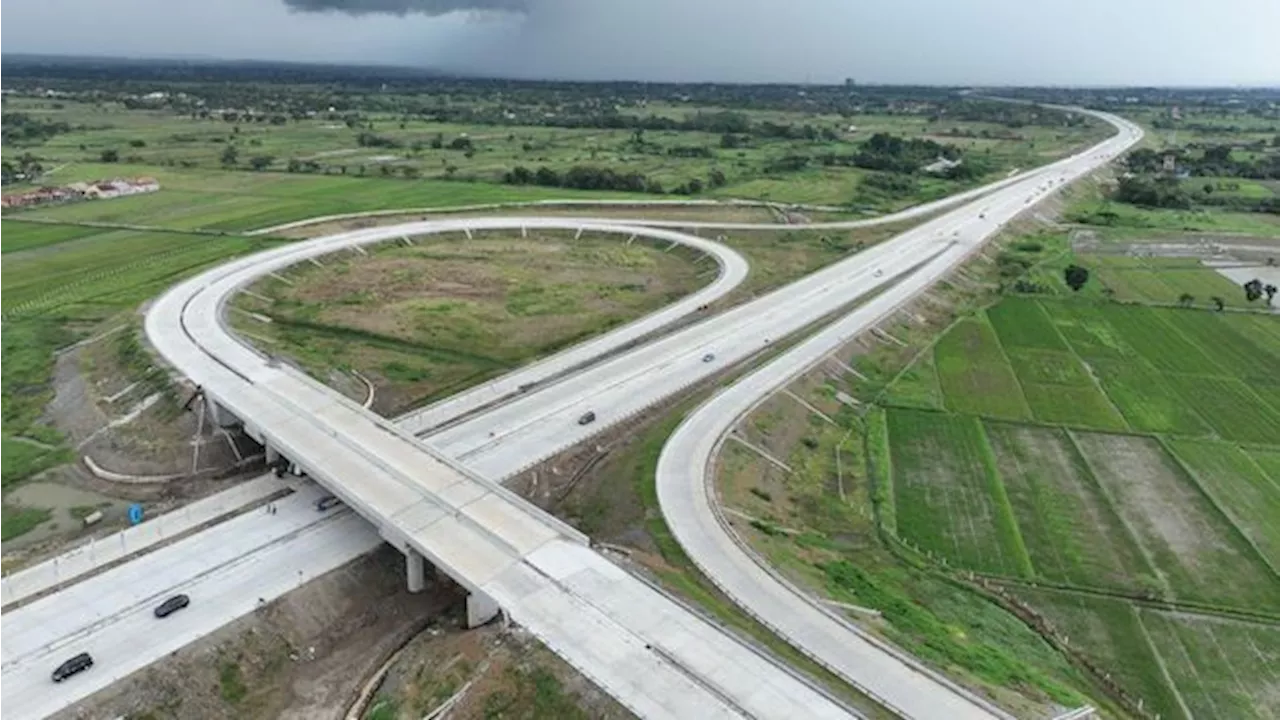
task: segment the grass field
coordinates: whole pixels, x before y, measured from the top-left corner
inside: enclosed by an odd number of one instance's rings
[[[1280,608],[1280,581],[1240,533],[1199,490],[1194,482],[1154,438],[1077,433],[1075,438],[1095,476],[1175,599],[1246,609]]]
[[[1005,357],[995,333],[989,324],[976,320],[966,320],[958,323],[934,347],[934,358],[940,385],[944,394],[947,408],[953,411],[993,417],[1013,419],[1030,419],[1031,413],[1017,380]]]
[[[912,543],[961,567],[996,574],[1028,576],[1033,572],[981,423],[974,418],[894,408],[887,415],[891,452],[898,533]]]
[[[1211,429],[1194,407],[1184,401],[1174,390],[1167,378],[1144,363],[1135,360],[1093,360],[1091,365],[1106,393],[1133,429],[1150,432],[1164,432],[1186,435],[1208,435]]]
[[[1250,387],[1240,380],[1224,378],[1184,376],[1171,376],[1170,383],[1182,400],[1195,408],[1219,436],[1227,439],[1261,443],[1275,443],[1280,436],[1280,413],[1262,400]]]
[[[6,100],[6,110],[84,126],[83,130],[57,135],[38,147],[47,164],[95,162],[104,150],[117,149],[125,162],[150,166],[193,165],[203,169],[217,168],[227,146],[237,147],[242,169],[254,156],[270,158],[268,169],[280,170],[291,160],[314,162],[324,172],[375,177],[413,172],[434,180],[449,177],[494,182],[515,166],[564,170],[573,165],[598,165],[623,173],[640,172],[669,189],[695,178],[705,182],[713,168],[725,174],[726,184],[707,194],[841,205],[852,203],[881,210],[949,194],[965,184],[929,177],[920,179],[917,190],[901,197],[884,196],[860,187],[867,171],[850,167],[825,167],[815,160],[798,172],[769,171],[783,157],[848,154],[874,132],[889,132],[912,138],[931,138],[980,155],[995,178],[1014,168],[1038,165],[1099,140],[1110,131],[1094,121],[1082,127],[1023,127],[1010,136],[1005,128],[986,123],[903,114],[817,115],[797,112],[742,110],[753,120],[840,129],[832,139],[754,138],[740,147],[722,148],[720,133],[647,130],[638,144],[632,129],[475,125],[429,121],[420,117],[368,111],[368,124],[350,128],[337,118],[299,118],[280,125],[264,123],[228,123],[217,117],[203,119],[151,110],[131,111],[113,103],[60,102],[56,109],[42,99],[14,97]],[[675,118],[723,109],[670,106],[661,112]],[[361,133],[371,133],[400,147],[363,147],[358,142]],[[464,135],[472,147],[465,153],[447,146]],[[680,151],[698,147],[698,156],[686,157]],[[72,171],[55,173],[58,182]],[[443,147],[434,147],[438,136]]]
[[[291,285],[268,277],[251,288],[257,296],[271,298],[270,304],[248,294],[239,296],[235,306],[273,319],[265,325],[246,313],[236,316],[235,325],[253,336],[273,340],[274,351],[292,355],[321,380],[336,370],[356,370],[371,379],[378,388],[375,408],[386,414],[396,414],[651,312],[697,288],[705,281],[687,254],[639,242],[629,246],[618,236],[545,232],[522,237],[499,233],[476,233],[471,236],[426,236],[410,247],[383,244],[366,256],[346,254],[325,258],[323,268],[303,263],[287,273]]]
[[[1273,720],[1280,717],[1280,706],[1275,700],[1280,688],[1280,626],[1251,624],[1211,618],[1192,618],[1143,609],[1140,613],[1141,620],[1177,691],[1192,717]]]
[[[1160,669],[1160,662],[1152,648],[1138,613],[1129,603],[1114,599],[1045,590],[1018,589],[1017,595],[1034,607],[1068,637],[1072,644],[1103,667],[1108,668],[1126,691],[1143,701],[1144,707],[1165,720],[1191,720],[1182,712],[1177,694],[1166,681]]]
[[[178,233],[121,230],[96,232],[60,242],[48,250],[37,248],[19,253],[9,253],[4,263],[3,276],[5,291],[4,316],[6,320],[40,314],[59,312],[65,307],[79,305],[123,305],[144,300],[182,274],[222,259],[269,246],[271,241],[237,237],[220,237]],[[44,231],[44,226],[23,225],[5,231],[21,239],[29,233],[28,227]]]
[[[1227,212],[1197,210],[1176,211],[1147,209],[1120,203],[1094,200],[1077,204],[1068,211],[1065,218],[1071,222],[1108,227],[1135,228],[1170,231],[1202,231],[1242,233],[1265,236],[1280,236],[1280,220],[1262,213]]]
[[[1088,466],[1064,431],[990,422],[985,427],[995,453],[996,461],[1037,578],[1084,587],[1104,587],[1139,592],[1155,582],[1154,574],[1092,476]]]
[[[1178,439],[1169,442],[1171,449],[1205,491],[1259,551],[1273,569],[1280,569],[1280,526],[1275,522],[1280,516],[1280,485],[1247,453],[1237,446],[1229,443],[1196,440]]]
[[[1067,347],[1061,336],[1040,304],[1032,300],[1020,298],[1009,298],[988,309],[986,313],[1001,342],[1007,350],[1035,349],[1040,350],[1066,351]]]
[[[82,222],[111,223],[160,227],[168,229],[241,232],[323,215],[396,208],[426,208],[563,198],[628,198],[636,195],[437,180],[406,180],[278,173],[249,173],[218,170],[177,170],[155,167],[84,164],[63,171],[60,182],[118,176],[150,175],[162,184],[159,192],[108,200],[88,201],[5,214],[7,218],[38,218],[67,223]]]

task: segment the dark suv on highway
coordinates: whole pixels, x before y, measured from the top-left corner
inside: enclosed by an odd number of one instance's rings
[[[185,594],[179,594],[169,598],[155,608],[154,613],[157,618],[164,618],[173,613],[190,605],[190,598]]]
[[[55,669],[52,674],[52,680],[55,682],[60,682],[71,676],[89,668],[93,666],[93,658],[87,653],[81,653],[64,662]]]

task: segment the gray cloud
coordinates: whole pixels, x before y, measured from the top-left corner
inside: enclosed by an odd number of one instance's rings
[[[226,58],[419,65],[447,71],[533,78],[837,82],[848,76],[860,82],[960,84],[1274,84],[1280,81],[1280,48],[1272,29],[1280,26],[1280,0],[1074,0],[1049,4],[1030,0],[405,0],[23,0],[4,0],[4,51],[137,56],[198,56]]]
[[[522,13],[528,10],[526,0],[283,0],[287,8],[300,12],[336,12],[352,15],[387,14],[402,16],[412,14],[439,16],[461,11],[485,11],[515,13]]]

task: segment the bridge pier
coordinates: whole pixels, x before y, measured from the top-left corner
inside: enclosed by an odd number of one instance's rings
[[[416,593],[421,592],[425,589],[426,583],[426,562],[424,556],[409,548],[405,554],[406,566],[407,587],[410,593]]]
[[[467,595],[467,628],[474,628],[487,623],[497,615],[499,611],[497,603],[490,597],[481,593],[473,591]]]
[[[238,422],[236,417],[225,409],[221,405],[216,399],[206,394],[206,403],[205,403],[210,421],[217,427],[229,427],[234,425]]]

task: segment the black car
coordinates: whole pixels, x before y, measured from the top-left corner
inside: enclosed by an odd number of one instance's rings
[[[89,668],[93,666],[93,658],[87,653],[80,653],[61,664],[52,674],[52,680],[55,682],[60,682],[71,676]]]
[[[190,597],[184,594],[178,594],[167,599],[154,609],[154,613],[157,618],[163,618],[177,611],[186,607],[190,604]]]
[[[323,512],[337,505],[342,501],[333,495],[327,495],[316,501],[315,506],[318,512]]]
[[[596,419],[596,415],[593,411],[589,411],[580,417],[577,424],[584,425],[588,424],[592,422]]]

